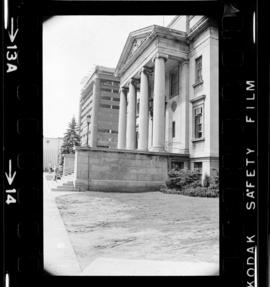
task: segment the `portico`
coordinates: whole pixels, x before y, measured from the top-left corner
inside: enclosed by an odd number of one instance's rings
[[[188,48],[185,33],[180,31],[154,25],[134,32],[130,33],[116,69],[116,75],[121,78],[120,85],[120,103],[118,133],[118,149],[122,149],[147,151],[147,150],[159,152],[166,151],[165,133],[166,123],[166,114],[165,109],[169,99],[168,88],[166,85],[171,69],[176,66],[179,67],[187,61]],[[139,137],[136,140],[136,129]],[[137,97],[140,102],[137,104]],[[186,90],[185,86],[182,91]]]

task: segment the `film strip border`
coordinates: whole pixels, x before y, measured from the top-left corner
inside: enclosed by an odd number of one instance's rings
[[[29,10],[27,14],[23,12],[22,5],[13,1],[5,1],[4,5],[9,4],[8,13],[5,6],[3,40],[2,50],[4,55],[3,78],[4,95],[3,100],[3,177],[4,184],[2,196],[3,210],[3,261],[4,273],[3,279],[5,286],[22,286],[22,277],[31,278],[31,285],[38,285],[40,281],[40,274],[43,269],[43,235],[42,226],[43,218],[42,177],[42,151],[43,142],[42,119],[42,20],[39,15],[34,15]]]
[[[221,234],[221,263],[226,282],[232,275],[237,286],[257,286],[257,267],[256,263],[257,241],[257,152],[257,125],[256,60],[255,28],[256,14],[256,4],[254,0],[241,4],[236,2],[225,5],[223,14],[220,44],[223,47],[220,60],[222,69],[220,74],[221,84],[220,129],[220,184],[222,192],[221,205],[221,221],[222,225]]]
[[[257,67],[258,71],[257,76],[257,81],[258,85],[257,92],[258,97],[257,102],[258,126],[258,195],[258,234],[258,270],[259,286],[270,286],[270,266],[269,262],[270,256],[269,252],[270,242],[269,208],[270,204],[269,200],[270,168],[270,78],[269,80],[270,70],[269,41],[267,40],[267,36],[264,29],[268,22],[269,1],[263,0],[257,2],[257,34],[258,36],[256,41],[257,49]]]
[[[257,243],[257,215],[257,123],[256,72],[256,48],[253,37],[253,26],[255,6],[255,0],[241,5],[234,1],[233,5],[229,4],[223,6],[223,16],[220,22],[220,100],[220,173],[221,197],[220,201],[221,227],[221,258],[220,263],[222,285],[255,286],[256,279],[255,262]],[[40,274],[43,270],[42,265],[43,258],[42,223],[43,207],[42,192],[42,62],[41,15],[26,14],[20,15],[10,15],[4,35],[5,43],[3,54],[5,55],[4,88],[5,95],[4,100],[4,181],[3,203],[5,212],[3,220],[6,237],[4,254],[6,270],[10,277],[11,286],[16,285],[16,281],[20,283],[20,274],[31,276],[31,281],[40,284]]]

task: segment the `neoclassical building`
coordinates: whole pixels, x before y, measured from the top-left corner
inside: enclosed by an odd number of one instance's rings
[[[211,175],[214,170],[218,170],[219,144],[219,116],[218,112],[219,98],[218,69],[218,30],[216,24],[206,16],[176,16],[167,27],[154,25],[131,32],[128,37],[117,65],[115,72],[115,76],[120,78],[120,103],[118,127],[118,139],[117,148],[123,150],[133,150],[155,152],[164,152],[187,155],[190,161],[174,163],[180,168],[196,168],[201,170],[203,175]]]

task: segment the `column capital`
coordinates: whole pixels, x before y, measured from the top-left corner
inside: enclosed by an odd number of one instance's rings
[[[122,93],[126,94],[128,90],[128,87],[123,86],[121,87],[120,88],[120,92],[124,92]]]
[[[151,75],[153,71],[153,68],[147,67],[148,66],[143,66],[140,71],[140,74],[143,73],[148,76],[149,75]]]
[[[189,64],[189,59],[186,59],[182,61],[182,65],[187,64]]]
[[[164,53],[158,53],[160,52],[156,53],[152,59],[152,62],[156,62],[154,61],[158,58],[163,58],[165,61],[165,63],[168,59],[168,55]]]
[[[139,81],[139,80],[135,78],[131,78],[128,82],[129,86],[131,84],[132,85],[136,88]]]

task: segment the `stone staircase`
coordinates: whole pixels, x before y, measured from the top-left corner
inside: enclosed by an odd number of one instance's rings
[[[54,188],[50,189],[53,191],[63,191],[67,192],[78,191],[80,190],[75,188],[73,183],[74,173],[72,173],[68,175],[62,177],[62,179],[57,181]]]

